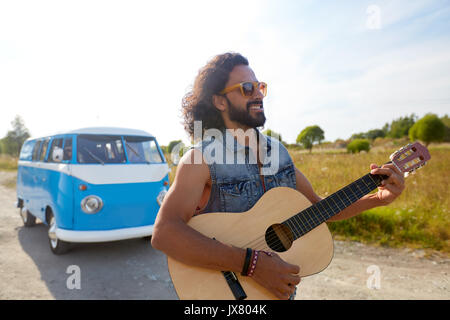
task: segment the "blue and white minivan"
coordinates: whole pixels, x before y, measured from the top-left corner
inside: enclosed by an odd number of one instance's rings
[[[169,186],[169,167],[154,136],[146,132],[133,129],[96,127],[81,129],[40,138],[27,140],[23,145],[20,153],[17,177],[17,202],[25,227],[34,226],[36,217],[49,226],[48,234],[50,247],[53,253],[60,254],[67,252],[70,242],[101,242],[151,236],[157,213]]]

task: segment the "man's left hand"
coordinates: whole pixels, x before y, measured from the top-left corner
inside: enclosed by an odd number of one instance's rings
[[[378,187],[378,191],[376,195],[382,205],[387,205],[394,201],[397,197],[401,194],[405,187],[404,177],[402,173],[392,164],[385,164],[380,168],[375,164],[370,164],[371,174],[379,174],[388,176],[388,178],[383,180],[381,186]]]

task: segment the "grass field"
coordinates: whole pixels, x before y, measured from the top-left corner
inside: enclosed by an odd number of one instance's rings
[[[431,160],[421,169],[406,179],[406,187],[401,196],[388,206],[374,208],[348,220],[329,223],[329,227],[336,239],[348,239],[393,247],[404,246],[420,248],[428,248],[450,252],[450,196],[449,183],[450,161],[450,148],[437,145],[430,147]],[[297,168],[305,174],[312,184],[314,189],[320,196],[324,197],[334,192],[369,172],[369,163],[383,164],[389,160],[389,156],[396,148],[386,149],[380,148],[379,150],[354,155],[345,153],[316,153],[310,154],[293,151],[291,155]]]
[[[7,155],[1,154],[0,155],[0,170],[5,171],[17,171],[18,159]]]

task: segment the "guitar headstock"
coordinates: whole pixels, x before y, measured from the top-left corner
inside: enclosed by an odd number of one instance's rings
[[[409,144],[405,146],[391,154],[390,159],[395,166],[402,172],[406,175],[413,172],[419,168],[425,165],[426,163],[431,157],[427,148],[418,142],[414,142],[416,143]]]

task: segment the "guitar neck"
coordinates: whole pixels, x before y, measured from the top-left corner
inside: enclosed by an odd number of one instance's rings
[[[369,173],[334,193],[283,222],[286,225],[293,231],[294,240],[300,237],[337,214],[358,200],[378,187],[386,176],[378,175],[373,175]]]

